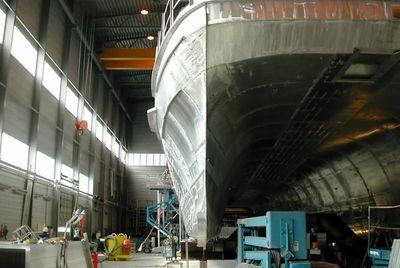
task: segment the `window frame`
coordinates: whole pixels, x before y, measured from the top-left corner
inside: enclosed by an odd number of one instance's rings
[[[59,101],[60,97],[61,85],[61,77],[59,73],[53,68],[52,64],[45,60],[43,70],[43,75],[42,84],[45,89],[54,97]]]
[[[21,31],[18,26],[14,26],[13,33],[13,38],[11,48],[11,54],[29,73],[33,76],[35,76],[37,64],[37,54],[38,56],[37,44],[30,41],[30,39],[24,34],[24,30]],[[17,45],[16,37],[20,37],[19,41],[21,41],[24,43]],[[32,66],[28,64],[29,60],[27,59],[34,60],[34,65],[32,61]],[[25,47],[23,46],[24,44],[29,46]],[[23,55],[19,54],[23,51]]]
[[[5,25],[7,16],[6,12],[1,8],[0,9],[0,44],[3,44],[4,38]]]

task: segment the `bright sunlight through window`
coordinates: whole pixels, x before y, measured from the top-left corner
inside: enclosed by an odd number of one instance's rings
[[[92,113],[85,105],[84,107],[83,116],[83,120],[87,121],[88,125],[88,130],[91,131],[92,127],[91,125],[92,121]]]
[[[59,100],[61,82],[61,78],[47,62],[45,62],[44,65],[43,75],[43,79],[42,83],[45,88],[58,100]]]
[[[109,133],[106,129],[105,131],[105,134],[104,141],[106,145],[106,148],[111,151],[112,139],[112,135],[111,137],[110,131]]]
[[[0,9],[0,43],[3,43],[3,39],[5,24],[6,15],[4,11]]]
[[[62,164],[61,169],[62,177],[61,182],[64,186],[65,185],[72,187],[73,185],[72,180],[73,182],[73,169],[70,167],[64,164]]]
[[[16,166],[20,168],[25,169],[27,168],[28,158],[28,152],[29,148],[27,144],[25,144],[22,142],[3,132],[2,137],[0,159],[12,165]]]
[[[119,152],[120,146],[116,138],[114,136],[112,146],[112,150],[115,156],[118,157],[119,157]]]
[[[97,118],[96,123],[96,138],[102,142],[103,140],[103,125]]]
[[[37,151],[36,158],[36,173],[39,175],[49,179],[53,179],[54,177],[54,169],[55,161],[54,159],[39,151]]]
[[[135,153],[133,154],[128,154],[128,158],[127,163],[130,166],[166,166],[165,154],[139,153]]]
[[[79,175],[79,190],[86,193],[91,194],[93,194],[93,183],[91,182],[89,182],[89,178],[85,175],[81,173]]]
[[[37,51],[35,48],[22,33],[17,27],[14,27],[13,38],[12,43],[11,54],[29,71],[32,75],[36,75],[35,74],[37,55]]]
[[[76,117],[77,117],[78,109],[78,96],[70,89],[72,88],[67,87],[66,100],[65,108],[73,115]]]

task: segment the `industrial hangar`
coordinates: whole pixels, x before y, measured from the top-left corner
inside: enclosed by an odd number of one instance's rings
[[[169,267],[356,268],[400,268],[400,2],[394,0],[41,0],[0,0],[0,267]]]

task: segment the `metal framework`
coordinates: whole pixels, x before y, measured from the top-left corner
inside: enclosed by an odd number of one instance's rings
[[[21,224],[32,225],[32,219],[34,198],[37,194],[35,187],[36,182],[48,188],[51,193],[51,224],[56,230],[59,223],[62,190],[68,193],[73,193],[77,191],[75,188],[63,185],[61,187],[61,172],[65,127],[65,114],[66,92],[68,84],[68,69],[70,54],[70,45],[73,34],[79,34],[76,27],[67,16],[65,20],[64,40],[62,48],[61,66],[59,70],[61,81],[59,101],[57,105],[56,123],[55,152],[54,181],[36,174],[36,159],[41,100],[41,95],[44,63],[47,58],[49,63],[55,63],[46,52],[46,47],[51,6],[58,3],[47,0],[43,0],[40,18],[39,33],[38,37],[33,36],[30,31],[16,15],[17,5],[17,0],[3,1],[6,6],[6,19],[3,42],[0,53],[0,133],[3,133],[4,119],[4,108],[11,58],[11,49],[14,26],[18,23],[22,25],[22,30],[28,33],[29,39],[33,39],[38,51],[36,69],[34,76],[33,94],[31,106],[31,117],[29,121],[29,145],[28,170],[12,166],[0,160],[1,169],[7,172],[14,173],[26,183],[25,189],[18,189],[24,196],[23,209],[21,219]],[[99,203],[103,209],[106,204],[116,208],[119,204],[102,199],[106,190],[104,182],[108,177],[108,170],[113,169],[116,177],[121,178],[120,173],[124,173],[124,165],[114,157],[113,151],[107,152],[106,147],[102,146],[101,159],[96,159],[95,152],[95,137],[96,113],[93,113],[92,123],[93,127],[91,134],[88,153],[90,159],[88,169],[90,183],[93,183],[94,177],[95,162],[98,161],[104,167],[99,178],[101,187],[95,194],[99,194],[101,198]],[[96,82],[105,81],[107,94],[106,109],[103,116],[121,140],[128,122],[129,116],[110,86],[105,76],[101,73],[101,79],[95,79]],[[82,114],[84,101],[83,95],[89,95],[89,91],[94,87],[89,81],[88,73],[82,71],[79,88],[81,92],[80,97],[80,119]],[[78,136],[74,139],[73,166],[74,178],[78,177],[79,164],[81,156],[80,148],[81,142]],[[87,52],[84,47],[81,52],[86,51],[85,57],[89,63],[85,67],[86,71],[93,66],[93,52]],[[93,205],[92,200],[85,195],[86,204],[92,212]],[[92,231],[91,215],[88,215],[88,233]],[[105,167],[105,156],[109,153],[110,165]],[[103,230],[103,213],[99,217],[99,225]],[[122,184],[122,178],[116,184]],[[104,107],[96,107],[101,111]],[[77,197],[75,204],[79,203]],[[0,134],[0,146],[2,136]],[[104,91],[98,90],[99,94]],[[120,222],[122,217],[118,216]],[[114,115],[109,118],[109,114]],[[119,211],[124,208],[119,207]]]

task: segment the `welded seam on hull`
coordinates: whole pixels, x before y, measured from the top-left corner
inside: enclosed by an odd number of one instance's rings
[[[370,199],[374,206],[375,204],[376,206],[376,201],[366,182],[366,181],[361,173],[359,169],[355,164],[350,158],[348,155],[343,153],[339,151],[335,151],[338,153],[345,159],[349,162],[358,175],[362,183],[365,188],[368,195]]]

